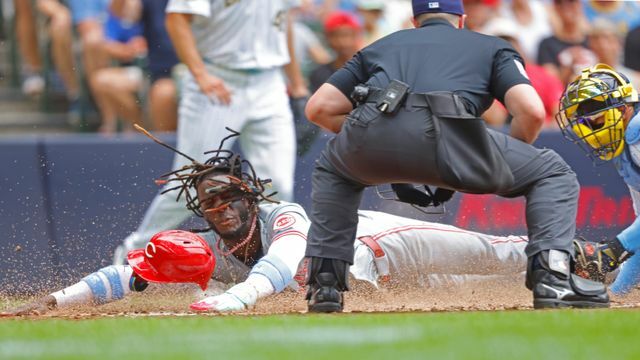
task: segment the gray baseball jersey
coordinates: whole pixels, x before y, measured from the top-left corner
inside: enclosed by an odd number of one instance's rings
[[[281,238],[290,235],[297,235],[306,238],[309,225],[309,221],[305,212],[300,205],[292,203],[280,202],[279,204],[269,203],[260,204],[258,218],[259,222],[263,256],[267,254],[272,244]],[[245,264],[232,255],[226,256],[222,255],[222,251],[229,251],[215,232],[211,231],[201,235],[210,245],[216,258],[216,267],[212,279],[225,283],[238,283],[244,281],[247,277],[251,267]],[[280,257],[287,257],[296,256],[295,262],[298,263],[302,260],[303,253],[297,254],[279,254]]]

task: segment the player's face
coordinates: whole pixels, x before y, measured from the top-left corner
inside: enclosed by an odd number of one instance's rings
[[[198,195],[200,202],[200,206],[205,219],[216,231],[222,237],[226,239],[231,239],[244,237],[247,233],[250,227],[249,218],[249,213],[250,205],[248,200],[240,194],[236,192],[222,192],[214,194],[207,194],[206,190],[220,184],[210,179],[205,179],[198,187]]]
[[[554,5],[559,18],[563,24],[575,24],[582,19],[580,17],[575,15],[582,12],[582,5],[580,0],[554,0]]]
[[[583,119],[589,124],[592,129],[597,130],[603,127],[606,121],[605,114],[606,110],[602,112],[592,116],[586,117]],[[626,106],[622,106],[617,109],[623,114],[623,120],[625,123],[625,127],[629,119],[628,112],[629,111],[625,111],[629,108]]]

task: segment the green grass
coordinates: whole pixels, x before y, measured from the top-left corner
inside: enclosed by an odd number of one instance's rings
[[[187,317],[103,318],[87,320],[64,320],[60,319],[26,320],[20,319],[0,320],[0,359],[236,359],[247,358],[302,359],[462,359],[638,359],[640,355],[640,342],[637,337],[640,312],[633,310],[609,310],[587,311],[566,310],[562,311],[519,311],[483,312],[315,315]]]

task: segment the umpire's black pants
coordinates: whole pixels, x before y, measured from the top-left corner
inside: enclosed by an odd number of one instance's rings
[[[364,188],[370,185],[390,183],[415,183],[442,185],[442,180],[436,169],[436,146],[433,121],[428,117],[410,116],[392,120],[372,116],[356,118],[348,117],[340,133],[328,143],[316,165],[312,177],[312,196],[311,225],[308,236],[306,256],[339,259],[353,264],[353,248],[358,220],[357,212]],[[526,196],[526,218],[529,240],[526,252],[529,257],[543,250],[556,249],[572,253],[572,241],[574,237],[579,185],[575,174],[558,154],[548,149],[539,149],[509,136],[489,129],[489,134],[495,141],[514,177],[513,186],[496,194],[505,197]]]

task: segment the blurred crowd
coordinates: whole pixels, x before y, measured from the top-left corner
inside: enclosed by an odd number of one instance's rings
[[[186,69],[180,65],[164,26],[166,0],[12,0],[2,0],[13,7],[15,36],[21,55],[22,92],[35,98],[52,87],[46,84],[52,77],[44,74],[47,63],[56,75],[68,101],[69,119],[76,119],[83,97],[88,100],[101,122],[95,128],[105,134],[130,130],[133,123],[143,124],[148,128],[160,131],[174,131],[176,126],[181,77]],[[553,117],[564,86],[586,66],[599,62],[610,65],[628,76],[634,84],[640,83],[640,1],[558,0],[465,0],[466,26],[470,30],[504,38],[518,50],[526,62],[526,71],[546,106],[549,129],[556,127]],[[392,32],[411,27],[411,0],[300,0],[294,15],[295,52],[310,91],[314,91],[361,48]],[[489,123],[499,126],[509,122],[509,116],[503,105],[497,102],[483,116]],[[292,100],[292,109],[303,137],[317,132],[302,120],[304,102]]]

